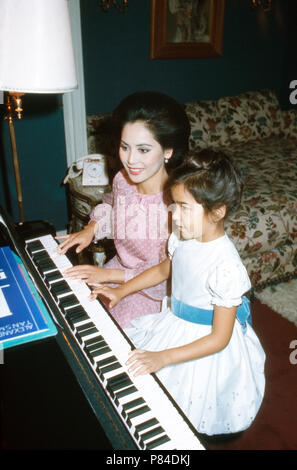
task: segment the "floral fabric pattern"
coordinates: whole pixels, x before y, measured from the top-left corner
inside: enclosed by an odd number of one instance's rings
[[[241,207],[226,224],[226,231],[236,246],[250,276],[252,284],[256,287],[262,287],[266,284],[283,280],[297,272],[297,146],[294,140],[281,139],[277,137],[271,137],[262,140],[248,142],[244,144],[234,144],[230,147],[224,149],[225,153],[234,159],[243,176],[245,184]]]

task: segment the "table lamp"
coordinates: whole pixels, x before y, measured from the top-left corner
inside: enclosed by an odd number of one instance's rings
[[[17,193],[20,222],[24,222],[24,208],[16,142],[13,119],[14,113],[19,120],[22,115],[22,104],[21,99],[24,93],[45,93],[58,94],[73,91],[77,86],[68,4],[68,0],[0,0],[0,90],[8,92],[6,98],[7,112],[12,150],[13,163]]]

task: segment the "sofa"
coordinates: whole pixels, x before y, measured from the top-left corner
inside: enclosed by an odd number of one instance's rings
[[[222,150],[234,160],[240,169],[245,183],[241,207],[226,223],[226,231],[236,246],[247,269],[254,289],[258,290],[270,285],[289,280],[297,275],[297,109],[281,110],[276,94],[270,90],[260,90],[240,94],[236,96],[224,97],[217,100],[199,101],[184,103],[191,125],[190,150],[195,151],[208,147]],[[89,153],[105,153],[112,176],[117,169],[118,163],[108,138],[109,126],[109,115],[87,115],[87,125]]]

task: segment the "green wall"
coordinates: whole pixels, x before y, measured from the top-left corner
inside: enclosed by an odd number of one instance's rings
[[[82,28],[87,114],[111,111],[124,96],[137,90],[152,89],[166,92],[182,102],[204,99],[213,99],[246,91],[267,88],[275,89],[283,108],[289,107],[289,82],[297,78],[295,45],[297,37],[295,23],[297,15],[296,3],[291,0],[273,0],[273,10],[266,14],[250,10],[251,0],[226,0],[223,51],[222,57],[205,59],[149,60],[150,27],[150,0],[129,0],[128,12],[121,14],[113,7],[105,14],[101,9],[99,0],[81,0]],[[65,189],[61,184],[67,169],[61,97],[51,97],[26,95],[24,118],[15,124],[22,178],[26,220],[45,219],[53,223],[58,231],[65,229],[68,219]],[[7,122],[0,121],[0,204],[6,208],[17,221],[18,215]],[[0,109],[3,116],[3,105]]]
[[[114,7],[106,13],[102,12],[98,0],[81,0],[82,27],[84,39],[84,51],[86,87],[86,99],[87,113],[106,112],[111,111],[124,96],[136,90],[147,89],[155,89],[165,92],[182,101],[217,98],[259,88],[272,88],[281,96],[286,43],[286,34],[288,15],[288,0],[273,0],[273,10],[266,14],[261,11],[254,11],[250,9],[251,0],[226,0],[223,51],[222,57],[203,59],[167,59],[150,61],[149,56],[150,24],[150,0],[130,0],[127,13],[120,14]]]

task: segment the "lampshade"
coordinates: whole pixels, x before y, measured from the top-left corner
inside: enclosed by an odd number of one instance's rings
[[[62,93],[71,91],[77,87],[68,4],[68,0],[0,0],[0,90],[24,93]]]

